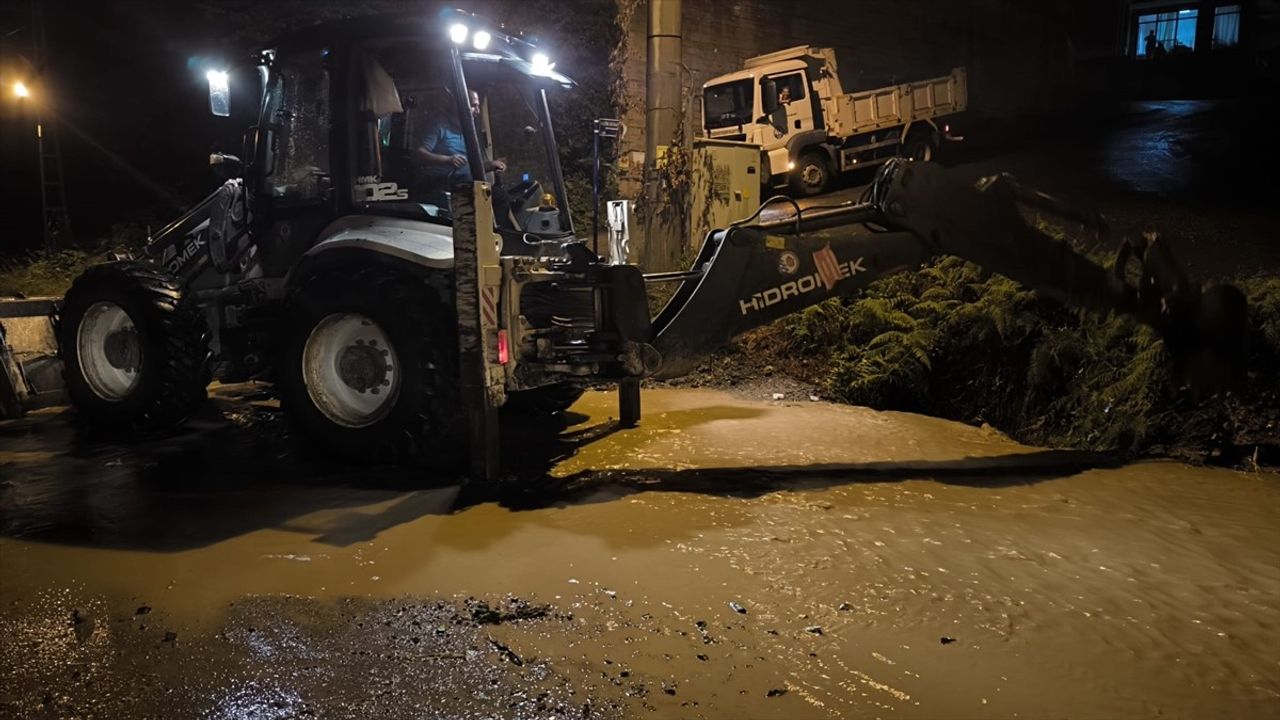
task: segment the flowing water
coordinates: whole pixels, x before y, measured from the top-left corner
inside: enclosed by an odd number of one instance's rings
[[[515,469],[535,488],[485,495],[405,474],[340,469],[302,457],[256,427],[247,434],[199,424],[188,438],[130,448],[82,439],[57,412],[0,428],[0,715],[218,717],[528,717],[941,718],[1006,717],[1277,717],[1280,712],[1280,485],[1275,475],[1208,469],[1161,461],[1120,464],[1108,457],[1025,448],[990,431],[925,417],[825,404],[755,401],[707,389],[645,391],[646,416],[639,429],[617,430],[612,396],[589,392],[559,433],[512,440]],[[474,597],[499,607],[509,595],[544,609],[500,622],[476,621]]]

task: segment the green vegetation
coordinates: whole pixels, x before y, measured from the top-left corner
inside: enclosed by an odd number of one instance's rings
[[[92,261],[89,254],[79,250],[62,250],[64,251],[40,252],[12,260],[0,260],[0,297],[11,296],[31,297],[61,295],[67,290],[73,279]]]
[[[876,408],[916,411],[974,423],[988,423],[1023,441],[1050,446],[1231,456],[1246,455],[1257,445],[1273,447],[1280,432],[1280,382],[1273,370],[1280,359],[1280,280],[1267,278],[1240,283],[1249,298],[1254,329],[1245,384],[1238,391],[1195,402],[1175,381],[1162,340],[1153,331],[1128,319],[1070,310],[957,258],[946,257],[916,272],[902,273],[878,281],[857,299],[833,300],[783,320],[743,340],[751,355],[792,374],[820,385],[831,398]]]

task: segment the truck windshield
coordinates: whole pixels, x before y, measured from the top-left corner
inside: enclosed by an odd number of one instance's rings
[[[749,78],[707,87],[704,92],[705,126],[707,130],[750,123],[754,98],[753,93],[753,83]]]

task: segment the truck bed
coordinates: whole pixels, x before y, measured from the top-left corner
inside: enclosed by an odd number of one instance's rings
[[[904,124],[917,120],[933,118],[963,111],[967,105],[967,76],[964,68],[954,68],[949,75],[855,93],[848,93],[836,96],[834,112],[827,108],[831,134],[845,137]]]

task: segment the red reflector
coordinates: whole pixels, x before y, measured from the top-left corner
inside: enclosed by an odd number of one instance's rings
[[[947,125],[944,125],[944,134],[949,134],[950,132],[950,128],[949,124],[945,124]]]
[[[509,360],[509,349],[507,331],[499,329],[497,333],[497,351],[499,364],[507,364]]]

